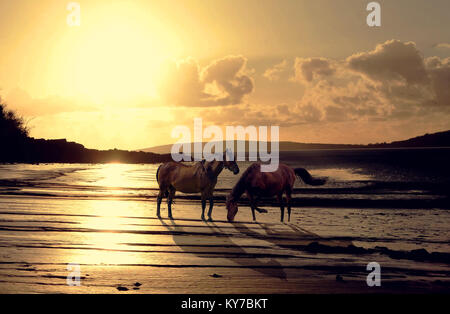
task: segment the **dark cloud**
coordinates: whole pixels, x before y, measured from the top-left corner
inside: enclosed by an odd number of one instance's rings
[[[299,81],[303,81],[311,82],[315,78],[320,78],[329,76],[335,73],[335,70],[332,65],[332,61],[328,59],[324,58],[296,58],[294,67],[295,71],[296,79]]]
[[[440,106],[444,106],[450,109],[450,57],[443,59],[437,57],[433,57],[426,60],[428,68],[429,75],[431,79],[431,83],[435,94],[435,100],[434,104]]]
[[[375,49],[371,51],[354,54],[346,59],[349,68],[367,75],[371,78],[377,80],[385,80],[389,81],[396,80],[404,80],[410,84],[427,82],[428,79],[423,58],[413,42],[402,42],[398,40],[391,40],[381,44],[377,45]]]
[[[278,105],[277,108],[278,114],[283,115],[288,115],[290,114],[290,110],[288,105]]]

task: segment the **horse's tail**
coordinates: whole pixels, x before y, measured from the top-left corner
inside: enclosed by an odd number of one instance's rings
[[[295,168],[294,171],[297,176],[302,179],[302,181],[309,185],[311,185],[316,186],[325,184],[326,180],[325,179],[317,178],[313,178],[309,172],[306,169],[302,168]]]

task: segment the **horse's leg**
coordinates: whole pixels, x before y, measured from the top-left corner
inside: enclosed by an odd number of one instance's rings
[[[247,193],[246,193],[249,200],[252,213],[253,221],[256,221],[255,210],[257,208],[256,204],[256,200],[255,199],[252,195],[252,194],[247,191]]]
[[[204,211],[205,213],[206,203],[206,197],[204,193],[202,193],[201,198],[201,203],[202,209],[201,220],[205,220]]]
[[[212,221],[212,211],[214,204],[214,200],[212,194],[209,198],[209,203],[210,207],[209,205],[208,216],[208,221]]]
[[[263,208],[259,208],[256,204],[257,204],[261,197],[259,196],[253,196],[253,201],[255,205],[254,207],[257,212],[260,213],[268,213],[268,211],[267,210]],[[247,195],[248,197],[248,192]]]
[[[176,191],[174,187],[170,187],[169,189],[169,193],[167,201],[168,205],[168,217],[171,219],[173,219],[171,206],[173,202],[173,197],[174,199],[175,193]]]
[[[267,210],[263,208],[255,207],[256,211],[258,211],[260,213],[268,213],[268,211]],[[255,202],[256,204],[256,201]]]
[[[279,194],[277,197],[278,201],[280,204],[281,217],[280,221],[283,222],[284,218],[284,207],[282,194]]]
[[[292,199],[291,192],[292,194],[291,190],[287,190],[286,193],[287,206],[288,218],[288,222],[290,222],[291,206],[291,197]]]
[[[161,189],[160,189],[159,193],[157,197],[157,216],[158,218],[162,217],[160,215],[160,207],[164,193]]]

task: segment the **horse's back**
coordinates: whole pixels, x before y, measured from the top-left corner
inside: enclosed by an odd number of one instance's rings
[[[261,163],[254,163],[245,172],[247,184],[253,191],[259,194],[270,196],[278,194],[288,189],[292,189],[293,184],[295,180],[295,174],[293,170],[288,166],[283,164],[279,164],[278,170],[271,172],[261,172]]]
[[[201,166],[201,163],[196,163],[192,165],[188,165],[181,163],[172,161],[163,164],[159,172],[158,179],[158,183],[160,186],[160,188],[167,188],[171,186],[177,190],[186,193],[194,193],[199,192],[200,186],[198,178],[199,176],[198,172]]]
[[[293,169],[285,164],[280,163],[276,171],[270,172],[262,172],[261,169],[261,164],[259,163],[254,163],[246,170],[248,170],[255,176],[263,178],[271,178],[269,179],[277,178],[280,180],[282,179],[295,180],[295,173]]]

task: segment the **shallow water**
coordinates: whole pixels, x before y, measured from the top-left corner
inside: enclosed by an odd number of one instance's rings
[[[450,248],[447,244],[450,240],[449,228],[450,224],[449,211],[445,206],[437,207],[427,206],[429,201],[444,200],[449,196],[440,188],[444,183],[427,185],[411,180],[407,182],[392,181],[392,177],[382,177],[374,174],[360,163],[355,168],[318,167],[311,166],[310,172],[313,176],[326,177],[328,183],[319,187],[307,186],[299,180],[296,181],[294,197],[298,199],[298,211],[302,214],[299,224],[308,226],[314,232],[334,237],[347,237],[367,243],[371,242],[383,245],[410,248],[424,247],[429,249],[450,252]],[[147,216],[148,212],[130,212],[129,206],[123,209],[124,205],[114,200],[130,200],[154,202],[158,187],[155,176],[158,165],[146,164],[45,164],[37,165],[17,164],[17,165],[0,165],[0,195],[7,196],[46,197],[50,204],[53,197],[62,197],[72,199],[103,199],[110,200],[106,212],[115,216]],[[234,175],[225,169],[220,175],[216,189],[217,198],[226,194],[250,164],[249,162],[239,162],[240,174]],[[95,207],[96,215],[103,215],[103,205],[99,208]],[[408,208],[410,204],[419,204],[423,201],[423,206]],[[194,196],[193,201],[198,203],[198,196]],[[301,163],[294,164],[290,163],[295,168]],[[280,209],[272,208],[276,213]],[[183,193],[177,193],[181,198]],[[2,204],[3,209],[8,205]]]

